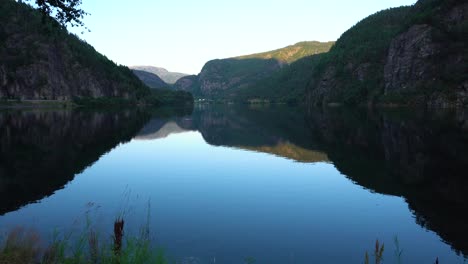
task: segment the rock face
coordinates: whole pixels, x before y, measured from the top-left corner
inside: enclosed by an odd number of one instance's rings
[[[179,90],[191,92],[194,92],[196,89],[195,85],[196,86],[198,79],[199,78],[195,75],[190,75],[180,78],[174,85],[174,89]]]
[[[314,74],[307,91],[308,103],[313,105],[334,103],[369,104],[387,104],[420,105],[431,107],[462,107],[468,105],[468,3],[454,0],[420,0],[413,6],[386,10],[368,17],[343,34],[324,62]]]
[[[385,93],[398,92],[414,89],[419,89],[419,93],[429,93],[428,97],[424,98],[428,106],[438,107],[463,106],[468,105],[468,55],[467,42],[468,32],[461,33],[466,37],[461,39],[456,38],[457,25],[466,25],[468,21],[468,3],[453,6],[438,16],[439,23],[430,25],[426,24],[419,24],[411,26],[408,30],[402,33],[393,40],[390,46],[384,70]],[[428,90],[432,88],[435,92]]]
[[[127,99],[137,99],[150,91],[132,73],[128,68],[116,65],[97,52],[89,45],[75,36],[70,34],[53,21],[42,22],[42,15],[37,11],[24,4],[19,4],[14,1],[0,1],[0,8],[0,62],[0,99],[45,100],[70,100],[76,97],[88,97],[92,98],[109,97],[117,97]]]
[[[427,25],[413,25],[408,31],[403,33],[393,40],[390,46],[384,70],[385,94],[397,90],[403,90],[416,85],[419,80],[425,79],[429,79],[434,75],[436,68],[434,64],[428,63],[436,54],[440,52],[440,48],[433,42],[432,33],[432,28]]]

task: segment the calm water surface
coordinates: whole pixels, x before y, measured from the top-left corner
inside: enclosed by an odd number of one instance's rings
[[[125,218],[127,233],[135,232],[149,220],[155,244],[163,248],[168,256],[179,263],[243,263],[246,258],[255,259],[256,263],[363,263],[365,251],[372,252],[376,238],[385,244],[385,263],[396,263],[394,238],[398,237],[404,263],[433,263],[438,256],[440,263],[462,263],[468,251],[468,115],[462,112],[434,113],[395,111],[381,113],[346,109],[309,110],[281,107],[218,107],[198,106],[192,111],[71,111],[0,111],[0,232],[5,233],[18,225],[36,228],[45,239],[50,239],[55,230],[65,233],[82,230],[87,218],[91,219],[92,227],[107,237],[111,235],[113,222],[118,215]]]

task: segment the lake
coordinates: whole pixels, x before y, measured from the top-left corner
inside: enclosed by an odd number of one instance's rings
[[[73,233],[90,226],[105,237],[111,237],[114,220],[119,216],[125,219],[126,234],[135,233],[148,222],[154,243],[177,263],[362,263],[367,250],[371,256],[376,239],[385,244],[384,263],[398,263],[397,243],[402,250],[401,263],[434,263],[437,257],[441,263],[464,263],[468,252],[468,111],[454,111],[377,110],[339,108],[321,109],[305,109],[274,106],[220,106],[196,105],[194,109],[128,110],[5,110],[0,112],[0,231],[3,235],[17,226],[36,229],[44,240],[51,240],[54,233]]]

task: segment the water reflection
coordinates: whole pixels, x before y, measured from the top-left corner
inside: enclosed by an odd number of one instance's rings
[[[414,214],[418,224],[436,232],[458,252],[468,254],[468,215],[464,212],[468,211],[468,114],[463,111],[440,111],[436,113],[404,110],[380,111],[341,109],[315,109],[307,111],[282,107],[216,107],[198,107],[191,116],[165,119],[153,119],[137,138],[156,138],[191,130],[198,130],[208,144],[219,146],[226,146],[268,153],[302,162],[332,162],[339,171],[354,182],[374,192],[404,197]]]
[[[213,146],[223,146],[271,154],[304,163],[319,162],[331,163],[344,175],[356,183],[374,192],[403,197],[413,212],[418,224],[435,232],[458,252],[468,254],[468,214],[468,176],[468,116],[466,112],[452,112],[376,111],[341,109],[315,109],[308,111],[283,107],[262,107],[254,108],[235,106],[207,106],[188,110],[129,111],[109,112],[76,111],[17,111],[0,113],[0,215],[52,194],[118,144],[129,140],[136,135],[136,140],[155,140],[186,131],[199,131],[205,141]]]
[[[322,150],[326,152],[337,168],[356,183],[376,192],[404,197],[415,215],[418,224],[436,232],[455,249],[468,254],[468,215],[464,212],[468,211],[468,133],[466,112],[440,112],[436,113],[395,111],[381,113],[355,112],[335,110],[324,112],[311,112],[310,117],[311,130],[316,134]]]
[[[45,110],[41,111],[18,111],[0,112],[0,215],[16,210],[22,206],[53,194],[56,190],[61,189],[79,173],[99,159],[104,154],[120,143],[129,141],[148,120],[148,115],[135,111],[103,112],[69,110],[51,111]]]

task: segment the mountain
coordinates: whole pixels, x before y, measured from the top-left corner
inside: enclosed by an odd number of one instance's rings
[[[233,97],[235,101],[254,103],[276,103],[299,104],[305,104],[305,98],[306,88],[311,78],[314,69],[319,61],[319,59],[323,54],[304,57],[288,65],[283,66],[279,71],[272,75],[265,78],[246,88],[237,90]]]
[[[167,88],[168,84],[162,80],[159,76],[149,72],[138,70],[132,69],[133,73],[145,84],[149,87],[152,88]]]
[[[171,72],[164,68],[157,67],[151,66],[131,66],[130,68],[134,70],[136,70],[148,72],[156,75],[168,84],[172,84],[176,83],[176,81],[183,77],[188,75],[188,74],[176,72]]]
[[[330,43],[304,42],[274,51],[221,60],[214,60],[206,63],[199,75],[184,77],[175,84],[176,89],[192,92],[196,97],[255,103],[299,103],[311,106],[335,104],[364,105],[403,105],[435,107],[468,107],[468,5],[467,1],[451,0],[419,0],[415,5],[383,10],[364,19],[344,33],[335,44]]]
[[[321,53],[328,51],[332,47],[333,42],[301,42],[284,48],[266,52],[225,59],[218,59],[207,62],[197,76],[187,76],[180,79],[174,85],[175,89],[193,92],[194,96],[216,99],[227,99],[231,100],[236,98],[238,91],[245,89],[249,89],[261,80],[265,79],[273,75],[291,63],[298,60],[303,57]]]
[[[28,5],[14,1],[0,1],[0,101],[4,104],[32,103],[37,104],[52,102],[72,102],[79,105],[135,104],[156,106],[180,104],[189,105],[193,103],[193,97],[188,93],[179,91],[175,92],[169,91],[150,89],[126,66],[118,65],[96,51],[93,47],[69,32],[52,18],[44,16],[41,12]]]
[[[0,1],[0,99],[43,100],[60,100],[69,101],[75,98],[118,98],[128,100],[140,100],[149,94],[149,90],[127,67],[117,65],[99,53],[91,46],[74,35],[70,34],[54,20],[43,16],[40,12],[25,4],[20,4],[13,1]]]
[[[459,107],[468,105],[468,5],[467,1],[449,0],[420,0],[414,6],[388,9],[369,16],[344,33],[329,52],[318,58],[314,67],[308,69],[311,73],[308,82],[305,102],[310,105],[320,105],[333,103],[348,104],[419,105],[434,107]]]
[[[324,53],[329,51],[332,46],[335,45],[333,41],[328,42],[308,41],[304,41],[283,48],[271,51],[249,55],[234,57],[237,59],[275,59],[281,62],[286,63],[292,63],[304,57],[312,55]]]
[[[295,61],[280,70],[248,87],[235,92],[234,99],[238,101],[259,102],[302,103],[310,106],[336,104],[363,105],[417,105],[431,107],[463,107],[468,105],[468,2],[452,0],[420,0],[415,5],[384,10],[366,18],[344,33],[328,52],[309,56]]]

